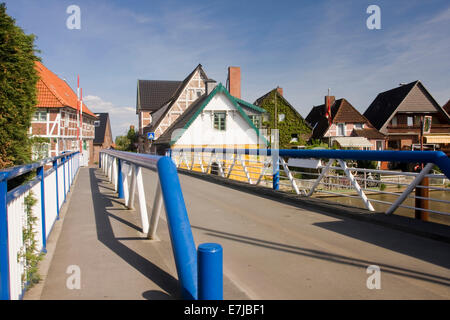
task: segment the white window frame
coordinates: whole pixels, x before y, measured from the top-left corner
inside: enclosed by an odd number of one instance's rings
[[[337,136],[346,136],[346,127],[345,123],[339,123],[335,126],[337,127],[337,131],[336,132]],[[342,127],[342,134],[340,134],[341,129]]]
[[[252,122],[255,126],[255,127],[259,129],[261,126],[261,116],[257,115],[249,115],[249,117]]]
[[[408,127],[412,127],[414,124],[414,117],[412,116],[407,116],[407,125]]]
[[[47,110],[45,109],[38,109],[33,113],[32,120],[34,122],[47,122]]]
[[[379,150],[384,150],[384,141],[382,140],[376,140],[376,148],[377,152]],[[379,147],[379,143],[381,147],[380,149]]]
[[[226,131],[227,129],[227,112],[225,111],[215,111],[213,115],[213,128],[219,131]],[[217,127],[216,126],[216,115],[224,115],[223,122],[223,129],[221,129],[221,126],[222,122],[218,120]],[[219,116],[217,119],[220,119]]]

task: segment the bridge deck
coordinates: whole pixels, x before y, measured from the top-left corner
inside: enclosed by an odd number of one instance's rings
[[[207,242],[219,242],[224,248],[225,299],[417,299],[450,299],[450,244],[432,240],[365,222],[345,218],[328,213],[317,213],[180,174],[180,179],[196,244]],[[48,272],[42,284],[28,293],[24,298],[59,299],[166,299],[179,298],[177,278],[164,216],[156,232],[162,241],[148,241],[140,231],[140,220],[136,211],[126,210],[100,172],[94,168],[82,168],[76,181]],[[366,286],[368,275],[365,269],[370,265],[378,265],[381,269],[381,290],[369,290]],[[69,265],[78,265],[81,271],[81,290],[70,290],[65,286],[69,275],[65,272]],[[146,192],[154,197],[156,173],[144,170],[144,183]]]

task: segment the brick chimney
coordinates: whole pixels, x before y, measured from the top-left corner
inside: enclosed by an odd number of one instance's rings
[[[240,99],[241,97],[241,74],[240,67],[228,67],[228,69],[227,88],[231,95],[235,97]]]
[[[283,88],[281,88],[277,86],[277,90],[280,95],[283,96]]]

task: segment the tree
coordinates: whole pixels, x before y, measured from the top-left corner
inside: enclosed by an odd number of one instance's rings
[[[34,54],[37,52],[34,45],[35,35],[26,35],[22,29],[15,24],[15,20],[6,13],[6,5],[2,2],[0,5],[0,169],[5,167],[27,163],[31,161],[31,143],[27,133],[31,123],[31,119],[36,103],[36,85],[38,80],[38,76],[34,66],[36,61],[40,59]]]
[[[123,151],[136,152],[137,150],[137,142],[138,136],[134,129],[134,127],[130,127],[129,131],[128,131],[127,135],[119,136],[116,137],[115,143],[117,147],[117,149]]]

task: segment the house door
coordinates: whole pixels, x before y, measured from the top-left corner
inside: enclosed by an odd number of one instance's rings
[[[88,166],[89,162],[90,151],[89,148],[89,142],[88,144],[87,140],[83,140],[82,160],[82,165],[84,166]]]

